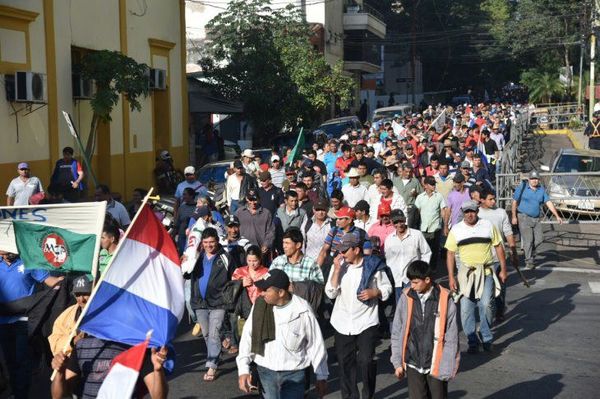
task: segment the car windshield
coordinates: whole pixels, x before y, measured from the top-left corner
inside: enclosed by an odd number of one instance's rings
[[[374,122],[384,119],[385,120],[391,120],[396,114],[400,115],[402,114],[401,110],[392,110],[388,111],[378,111],[374,114],[373,119]]]
[[[211,166],[201,168],[198,173],[198,177],[200,181],[204,184],[211,182],[216,183],[225,183],[226,179],[225,174],[228,168],[228,164],[221,165]]]
[[[355,127],[349,122],[341,122],[343,123],[322,125],[318,127],[318,130],[324,132],[328,136],[335,138],[339,138],[343,134],[346,129],[352,129]]]
[[[555,168],[554,172],[559,173],[591,172],[600,172],[600,157],[596,157],[581,155],[565,155],[567,154],[561,156]]]

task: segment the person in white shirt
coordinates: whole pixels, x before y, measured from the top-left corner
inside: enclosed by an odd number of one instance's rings
[[[345,185],[342,189],[346,202],[349,207],[353,208],[358,202],[367,198],[367,189],[359,183],[360,175],[356,168],[351,168],[347,175],[349,179],[349,184]]]
[[[429,263],[432,254],[429,245],[420,230],[408,228],[406,218],[404,214],[397,211],[392,214],[392,222],[397,230],[386,238],[384,247],[386,260],[391,270],[394,281],[396,302],[402,293],[402,289],[409,286],[410,281],[405,274],[409,264],[416,260],[424,261]]]
[[[407,208],[406,203],[395,187],[390,179],[383,179],[379,187],[380,194],[375,201],[370,204],[370,213],[372,217],[377,217],[377,213],[379,206],[382,202],[387,202],[392,210],[399,209],[405,214],[407,213]]]
[[[332,220],[328,217],[327,213],[329,210],[329,201],[325,199],[321,199],[313,205],[314,213],[312,218],[306,219],[305,223],[301,226],[301,230],[304,236],[304,251],[305,255],[313,259],[318,259],[323,244],[332,226]]]
[[[378,300],[386,301],[392,291],[392,286],[384,271],[386,266],[384,260],[377,256],[364,256],[361,241],[355,234],[346,234],[342,238],[338,248],[339,253],[336,257],[325,288],[326,295],[335,302],[330,321],[335,331],[335,345],[340,371],[340,386],[342,398],[372,398],[375,392],[377,368],[374,356],[379,336],[378,327],[379,323]],[[359,395],[357,384],[357,374],[361,375],[363,383],[362,395]]]
[[[357,202],[354,208],[356,214],[356,218],[354,222],[355,226],[360,228],[366,232],[368,232],[371,227],[379,221],[370,215],[370,208],[369,204],[366,200],[362,200]]]
[[[260,169],[258,163],[254,159],[254,155],[252,149],[245,149],[242,154],[242,161],[245,172],[252,176],[256,177]]]
[[[257,366],[259,375],[265,398],[303,399],[305,387],[305,369],[312,364],[316,376],[315,389],[321,398],[326,394],[328,377],[327,354],[322,334],[315,316],[308,302],[288,291],[290,283],[288,276],[282,270],[274,269],[266,273],[261,280],[254,281],[255,286],[261,290],[261,295],[255,303],[243,329],[238,355],[236,359],[238,371],[238,381],[240,390],[247,393],[256,388],[253,384],[250,372],[250,365],[253,361]],[[273,337],[267,327],[272,316]],[[270,318],[268,312],[273,312]]]
[[[272,184],[278,188],[282,188],[285,177],[286,179],[285,171],[282,165],[280,157],[277,155],[271,155],[271,166],[269,169],[270,175],[271,173]]]

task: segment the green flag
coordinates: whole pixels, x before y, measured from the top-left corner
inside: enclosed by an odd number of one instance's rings
[[[96,239],[95,234],[80,234],[61,228],[33,223],[13,221],[17,249],[27,269],[42,269],[67,272],[74,271],[90,273],[92,269]]]
[[[297,140],[296,144],[292,150],[288,158],[288,162],[290,166],[298,159],[300,159],[303,148],[304,150],[305,140],[303,132],[303,126],[300,130]]]

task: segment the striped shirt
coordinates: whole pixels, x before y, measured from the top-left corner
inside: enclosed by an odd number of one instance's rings
[[[363,251],[370,250],[372,249],[372,245],[370,241],[367,233],[363,230],[355,226],[352,226],[347,233],[342,229],[336,226],[331,228],[325,240],[325,244],[331,245],[331,252],[337,252],[337,248],[340,242],[342,237],[346,234],[353,234],[357,236],[360,240],[364,240],[363,247]]]
[[[302,257],[299,262],[292,264],[286,255],[281,255],[274,259],[269,269],[279,269],[284,271],[288,275],[290,282],[298,282],[308,280],[324,284],[324,278],[320,267],[316,263],[314,259],[307,256]]]
[[[491,264],[494,260],[492,253],[495,247],[502,243],[502,236],[496,227],[490,221],[479,218],[474,226],[469,226],[463,221],[453,226],[448,235],[445,246],[448,250],[459,254],[461,263],[469,266],[484,265]]]
[[[130,346],[114,342],[104,341],[94,337],[88,336],[78,341],[72,355],[68,361],[67,368],[76,374],[80,377],[80,383],[78,388],[75,392],[79,398],[96,398],[99,390],[110,368],[110,364],[115,357],[131,347]],[[143,362],[138,379],[138,385],[142,381],[145,376],[153,371],[153,366],[151,362],[148,350]]]

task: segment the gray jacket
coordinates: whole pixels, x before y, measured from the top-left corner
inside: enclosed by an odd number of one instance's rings
[[[240,222],[240,235],[246,238],[251,243],[263,248],[263,246],[272,249],[275,237],[275,231],[272,218],[270,211],[260,207],[255,215],[252,215],[248,209],[244,206],[236,211],[236,215]]]
[[[298,208],[290,215],[287,214],[285,206],[277,209],[276,216],[280,220],[283,233],[290,227],[300,228],[304,222],[307,217],[305,209]]]
[[[448,290],[438,285],[434,286],[435,293],[428,298],[427,302],[437,300],[437,312],[429,311],[425,313],[424,318],[435,318],[423,323],[423,315],[413,313],[421,311],[422,307],[416,293],[406,288],[400,296],[392,326],[391,339],[391,362],[395,369],[402,367],[405,371],[409,362],[427,357],[427,360],[431,359],[431,363],[426,365],[417,365],[430,370],[429,372],[432,377],[444,381],[452,379],[455,375],[458,369],[460,358],[458,331],[456,316],[456,306]],[[423,340],[423,337],[430,337],[433,336],[433,341]],[[411,353],[411,351],[425,351],[428,353]],[[411,336],[411,332],[418,332],[419,336]],[[433,331],[428,330],[433,326]]]

